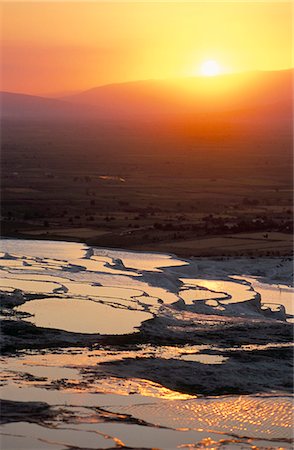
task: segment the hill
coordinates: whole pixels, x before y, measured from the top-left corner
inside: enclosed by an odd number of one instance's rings
[[[190,121],[212,121],[225,120],[257,123],[276,122],[281,123],[290,122],[292,114],[293,96],[293,70],[274,72],[262,72],[226,75],[215,77],[198,77],[169,80],[154,80],[140,81],[97,87],[75,95],[55,99],[5,92],[1,94],[2,118],[17,119],[83,120],[116,121],[127,121],[131,120],[136,122],[147,121],[164,122],[177,120],[181,122]]]
[[[198,77],[169,80],[157,80],[139,81],[98,87],[63,99],[74,104],[93,107],[93,111],[98,116],[106,116],[110,118],[147,117],[167,117],[183,115],[192,115],[236,111],[252,111],[274,109],[287,115],[291,112],[292,96],[293,70],[274,72],[260,72],[224,75],[217,77]]]

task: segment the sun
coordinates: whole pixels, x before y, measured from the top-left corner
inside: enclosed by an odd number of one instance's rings
[[[207,60],[203,62],[200,69],[200,72],[202,76],[215,76],[220,74],[221,72],[220,66],[219,65],[217,61],[213,60]]]

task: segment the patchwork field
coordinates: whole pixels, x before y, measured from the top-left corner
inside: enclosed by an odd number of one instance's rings
[[[274,142],[272,133],[261,135],[252,130],[246,139],[241,131],[230,136],[227,129],[224,135],[209,139],[187,133],[180,135],[161,129],[156,132],[149,127],[136,127],[129,124],[117,124],[117,134],[106,124],[65,123],[10,121],[3,121],[2,134],[2,235],[11,236],[82,240],[90,244],[105,247],[162,250],[188,256],[232,255],[267,256],[284,256],[292,254],[292,151],[289,136],[279,136],[279,142]]]

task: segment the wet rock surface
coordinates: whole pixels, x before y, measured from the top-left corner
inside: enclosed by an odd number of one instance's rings
[[[12,252],[13,242],[0,259],[2,332],[1,337],[3,372],[1,377],[2,391],[2,430],[6,450],[22,448],[73,450],[107,448],[149,449],[198,448],[282,448],[291,448],[291,432],[290,395],[293,389],[292,366],[293,355],[291,345],[293,337],[289,301],[291,293],[289,286],[273,288],[268,284],[269,296],[265,299],[242,274],[259,274],[263,281],[289,280],[289,261],[257,263],[246,261],[231,263],[227,261],[182,261],[166,255],[143,255],[130,252],[89,249],[72,245],[75,257],[67,256],[61,242],[56,245],[55,253],[62,259],[55,258],[48,242],[45,250],[33,241],[28,245],[24,240],[14,248],[27,252],[26,256]],[[72,298],[102,306],[107,313],[102,320],[111,321],[116,313],[136,316],[132,332],[124,332],[119,319],[115,333],[98,331],[93,333],[69,331],[55,325],[53,314],[47,327],[39,326],[37,313],[26,311],[26,305],[38,301],[41,307],[59,299],[70,307]],[[78,318],[84,324],[91,319],[81,314]],[[142,313],[148,313],[148,320],[140,320]],[[251,420],[258,408],[261,416]],[[275,305],[278,299],[285,302],[281,307]],[[237,274],[238,280],[230,277]]]
[[[52,411],[49,405],[43,402],[21,402],[4,400],[0,400],[1,415],[0,420],[1,424],[24,421],[31,422],[40,423],[45,421],[52,420],[56,416],[56,412]]]

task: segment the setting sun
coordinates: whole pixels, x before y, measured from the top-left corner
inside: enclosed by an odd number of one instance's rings
[[[201,71],[201,75],[206,76],[215,76],[220,74],[221,70],[219,64],[214,60],[207,60],[202,63],[200,73]]]
[[[291,327],[294,321],[293,252],[294,197],[293,174],[294,111],[293,0],[0,0],[1,28],[0,38],[1,184],[0,295],[5,313],[0,321],[4,387],[0,403],[0,450],[30,450],[84,449],[113,448],[173,450],[181,448],[221,448],[290,450],[293,436],[292,403],[293,356]]]
[[[37,2],[23,2],[5,1],[1,3],[2,16],[1,81],[3,90],[45,96],[84,90],[108,84],[151,79],[170,79],[201,76],[206,79],[227,73],[235,73],[264,70],[280,70],[292,67],[292,41],[291,2],[225,2],[220,0],[213,2],[162,2],[140,1],[131,3],[126,1],[110,2],[76,2],[72,1],[56,2],[41,0]],[[175,34],[174,29],[180,30]]]

